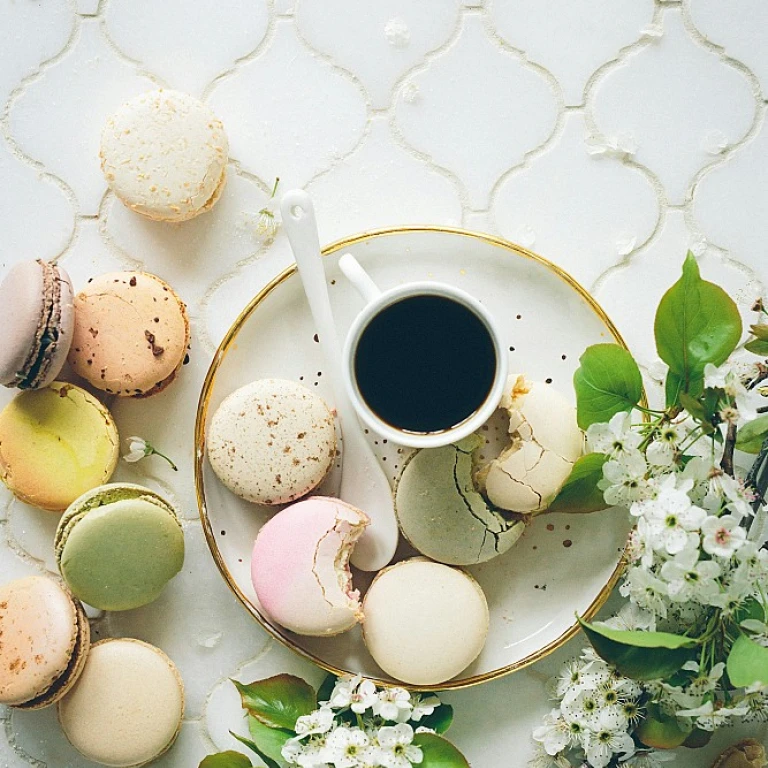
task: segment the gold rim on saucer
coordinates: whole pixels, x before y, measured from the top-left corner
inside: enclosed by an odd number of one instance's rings
[[[262,301],[297,272],[295,263],[275,277],[257,293],[239,315],[225,335],[214,356],[204,381],[199,399],[195,429],[195,485],[200,517],[208,546],[219,570],[230,590],[268,633],[286,647],[325,670],[336,675],[355,674],[356,670],[345,670],[334,667],[313,654],[299,647],[275,629],[251,602],[238,586],[219,549],[208,514],[204,488],[203,465],[205,458],[205,432],[209,403],[218,369],[237,335]],[[628,349],[617,328],[591,294],[568,273],[547,259],[520,246],[493,235],[445,226],[407,226],[370,230],[335,242],[322,249],[322,255],[327,256],[361,242],[376,238],[402,234],[432,232],[457,235],[480,240],[541,264],[576,291],[604,324],[617,344]],[[575,623],[553,641],[528,656],[513,663],[485,673],[429,686],[398,685],[413,690],[454,690],[472,686],[504,676],[539,661],[563,645],[579,631],[579,623]],[[608,581],[582,615],[582,619],[590,620],[604,604],[625,569],[626,561],[622,555]],[[371,678],[377,685],[388,686],[394,685],[391,680]],[[644,393],[642,404],[647,404]]]

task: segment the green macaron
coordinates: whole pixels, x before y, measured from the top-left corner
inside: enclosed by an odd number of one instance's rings
[[[55,537],[55,554],[62,577],[74,595],[87,604],[103,610],[129,610],[149,603],[157,598],[167,582],[181,570],[184,558],[184,538],[181,524],[173,507],[156,492],[142,486],[128,483],[116,483],[101,486],[85,493],[71,504],[60,520]]]

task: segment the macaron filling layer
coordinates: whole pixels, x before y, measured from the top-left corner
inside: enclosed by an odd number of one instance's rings
[[[77,634],[70,661],[63,673],[55,680],[45,692],[34,698],[21,704],[15,705],[19,709],[27,709],[31,710],[38,709],[48,706],[58,701],[69,688],[73,685],[83,668],[90,643],[90,629],[87,617],[81,607],[77,604],[76,608],[77,620]]]

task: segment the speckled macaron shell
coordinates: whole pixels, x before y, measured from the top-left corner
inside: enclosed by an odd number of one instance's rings
[[[34,389],[46,386],[53,382],[65,363],[73,333],[74,317],[72,285],[68,275],[62,268],[41,260],[18,262],[5,276],[0,285],[0,325],[3,329],[4,340],[0,348],[0,384],[21,389]]]
[[[477,435],[471,435],[458,443],[440,447],[423,449],[412,454],[406,462],[396,485],[395,496],[396,513],[402,533],[418,551],[436,561],[453,565],[469,565],[487,561],[509,550],[517,541],[525,529],[525,522],[511,513],[498,510],[484,499],[473,483],[473,453],[485,442]]]
[[[111,394],[129,397],[147,397],[162,391],[173,381],[184,362],[190,339],[190,329],[185,306],[169,285],[155,275],[137,272],[116,272],[93,278],[75,298],[76,319],[73,339],[68,359],[75,372],[96,388]]]
[[[485,643],[489,626],[489,612],[485,595],[477,582],[462,570],[420,558],[413,558],[386,568],[377,575],[366,594],[363,604],[363,632],[365,643],[374,660],[385,672],[398,680],[415,685],[437,685],[456,676],[477,658]]]
[[[336,440],[333,416],[325,402],[316,394],[293,381],[274,379],[263,379],[251,383],[230,394],[221,404],[212,418],[207,442],[209,460],[214,471],[225,486],[239,496],[249,501],[265,504],[280,504],[290,502],[308,493],[318,486],[330,469],[336,453]]]
[[[298,634],[318,636],[331,636],[350,629],[360,620],[359,594],[353,588],[348,563],[354,545],[369,522],[367,515],[339,499],[314,496],[288,506],[273,517],[260,529],[253,548],[251,564],[252,583],[262,608],[276,623]]]
[[[222,123],[204,103],[189,95],[178,91],[160,89],[142,94],[128,102],[109,118],[102,134],[100,153],[102,170],[109,185],[119,199],[134,211],[155,220],[177,222],[188,220],[210,209],[219,198],[225,182],[228,153],[228,142]]]
[[[82,671],[90,645],[89,623],[81,605],[54,580],[40,575],[12,581],[0,587],[0,703],[24,709],[38,709],[54,703],[68,692]]]
[[[140,485],[125,483],[113,483],[88,491],[72,503],[60,520],[54,540],[55,555],[62,577],[73,594],[88,604],[103,610],[117,611],[133,609],[149,603],[156,599],[167,584],[182,568],[185,551],[183,530],[175,510],[161,495]]]
[[[180,731],[184,709],[184,689],[181,677],[175,665],[160,649],[138,640],[122,638],[99,641],[93,645],[83,672],[74,688],[58,705],[59,721],[68,740],[86,758],[113,768],[136,768],[158,758],[172,746]]]
[[[91,394],[69,383],[55,382],[47,388],[22,392],[13,399],[0,414],[0,477],[13,494],[23,501],[46,510],[61,512],[86,491],[109,480],[119,459],[119,438],[117,428],[109,411]]]

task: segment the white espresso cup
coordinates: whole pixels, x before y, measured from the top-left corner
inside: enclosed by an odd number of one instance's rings
[[[367,302],[350,327],[342,353],[342,377],[347,394],[361,420],[379,435],[401,445],[418,448],[443,446],[460,440],[478,429],[498,407],[507,378],[507,354],[497,325],[487,309],[475,298],[463,290],[447,284],[431,281],[412,282],[382,292],[351,254],[343,254],[339,261],[340,269]]]

